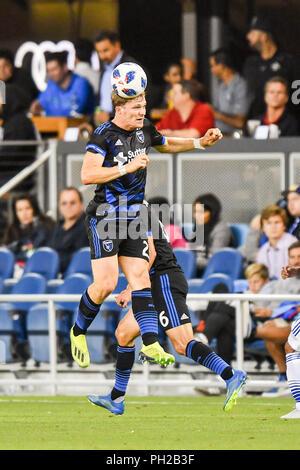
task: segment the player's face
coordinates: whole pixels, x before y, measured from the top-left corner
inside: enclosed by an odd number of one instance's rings
[[[56,83],[58,84],[62,82],[68,73],[68,70],[67,65],[62,66],[56,60],[52,60],[48,62],[47,63],[46,68],[47,72],[47,76]]]
[[[286,88],[283,83],[278,82],[274,82],[269,84],[265,93],[265,101],[268,106],[275,108],[280,108],[284,106],[285,106],[288,101],[288,95],[286,89]]]
[[[263,223],[262,228],[266,236],[270,239],[279,240],[282,236],[285,231],[285,226],[282,219],[280,215],[273,215],[268,218],[268,219],[263,221]]]
[[[293,217],[296,217],[300,216],[300,194],[299,194],[295,192],[290,192],[287,197],[287,206],[290,213]]]
[[[63,217],[66,221],[77,220],[81,215],[83,211],[83,205],[76,191],[72,190],[65,190],[60,193],[59,208],[60,212]]]
[[[109,39],[105,39],[103,40],[95,43],[95,48],[98,54],[100,60],[105,64],[109,64],[114,60],[121,50],[121,46],[119,41],[117,41],[114,45]]]
[[[249,283],[249,288],[251,292],[252,293],[256,294],[260,291],[263,286],[267,281],[263,279],[260,275],[256,273],[251,276],[248,281]]]
[[[165,81],[169,83],[171,85],[173,85],[179,82],[182,78],[181,69],[179,66],[175,65],[174,65],[170,67],[168,71],[165,75],[164,77]]]
[[[30,203],[27,199],[18,200],[16,203],[16,214],[18,219],[20,223],[26,226],[33,222],[34,215],[34,211]]]
[[[120,118],[121,122],[123,128],[130,131],[134,129],[143,127],[145,114],[146,114],[146,102],[145,95],[143,94],[136,98],[128,100],[126,104],[117,108],[118,116]]]
[[[294,248],[290,250],[289,255],[289,265],[294,266],[299,266],[300,264],[300,248]]]
[[[5,59],[1,57],[0,62],[0,80],[5,81],[6,81],[12,76],[13,72],[13,68],[11,63]]]

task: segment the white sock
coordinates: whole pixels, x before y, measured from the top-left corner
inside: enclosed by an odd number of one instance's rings
[[[292,395],[296,402],[296,409],[300,409],[300,352],[294,352],[286,354],[287,376],[289,387]]]

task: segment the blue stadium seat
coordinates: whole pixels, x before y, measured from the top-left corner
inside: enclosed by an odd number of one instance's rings
[[[23,275],[19,281],[14,285],[11,291],[11,294],[44,294],[46,289],[46,282],[43,276],[39,274],[35,273],[29,273]],[[22,310],[27,311],[37,302],[27,302],[12,302],[3,304],[7,309],[12,310]]]
[[[4,247],[0,247],[0,276],[3,280],[7,279],[12,278],[14,270],[14,256],[12,252],[6,248]]]
[[[76,273],[71,275],[64,279],[63,283],[59,285],[55,292],[57,294],[83,294],[90,284],[90,277],[84,274],[80,273]],[[78,302],[62,302],[56,305],[56,309],[65,310],[75,310],[78,306]]]
[[[226,285],[228,289],[229,293],[232,293],[234,289],[234,283],[232,279],[226,274],[217,273],[209,276],[205,279],[193,279],[188,281],[189,293],[206,293],[211,292],[217,284],[222,283]]]
[[[54,279],[57,277],[59,268],[59,258],[57,252],[51,248],[47,247],[43,247],[36,250],[33,254],[27,261],[25,266],[23,275],[29,273],[37,273],[43,276],[47,280]]]
[[[0,341],[3,342],[5,349],[5,358],[1,357],[1,361],[2,360],[5,362],[11,362],[12,358],[11,359],[10,346],[10,340],[12,332],[13,332],[12,319],[8,310],[0,304]],[[3,353],[2,349],[0,353]]]
[[[248,280],[246,279],[236,279],[238,280],[234,280],[234,293],[240,293],[245,291],[248,290],[249,286]]]
[[[213,254],[208,263],[203,273],[202,278],[205,279],[212,274],[220,273],[225,274],[232,278],[234,280],[241,278],[243,273],[243,258],[241,254],[237,249],[231,248],[224,248]]]
[[[174,249],[174,253],[177,259],[178,264],[181,266],[184,272],[186,279],[191,279],[195,275],[196,269],[196,260],[195,255],[192,251],[185,249]]]
[[[243,223],[233,223],[229,225],[234,239],[234,247],[237,248],[244,245],[246,240],[247,235],[249,230],[249,226],[247,224]]]
[[[85,247],[80,249],[73,255],[64,276],[66,278],[72,274],[76,273],[80,273],[88,275],[92,280],[92,275],[91,258],[90,249],[89,247]]]
[[[48,312],[48,303],[39,303],[29,309],[27,317],[27,323],[28,337],[31,349],[32,358],[38,362],[50,362],[49,341]],[[56,329],[59,333],[59,322],[56,318]]]

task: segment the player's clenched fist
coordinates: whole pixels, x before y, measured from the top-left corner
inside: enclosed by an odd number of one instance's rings
[[[211,146],[215,144],[218,140],[222,139],[223,136],[221,131],[217,128],[210,128],[212,129],[208,129],[204,136],[200,139],[200,142],[202,146]]]
[[[147,168],[145,167],[149,164],[149,159],[146,154],[142,153],[134,157],[132,161],[126,165],[126,167],[127,173],[131,173],[139,169]]]

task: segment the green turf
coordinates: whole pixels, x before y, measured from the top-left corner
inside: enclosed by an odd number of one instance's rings
[[[283,420],[279,417],[292,410],[294,403],[290,398],[264,399],[256,397],[240,398],[237,405],[229,413],[222,410],[224,397],[127,397],[125,415],[116,417],[103,409],[91,405],[85,397],[69,397],[65,396],[51,397],[4,397],[0,398],[0,450],[38,449],[43,450],[49,449],[108,450],[143,450],[173,450],[209,450],[238,449],[261,450],[278,449],[285,450],[300,449],[299,420]]]

